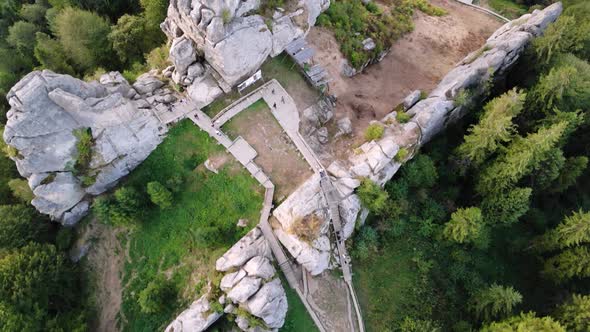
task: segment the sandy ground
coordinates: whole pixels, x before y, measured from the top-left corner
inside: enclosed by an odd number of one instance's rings
[[[336,119],[348,116],[352,121],[357,143],[369,122],[381,118],[399,105],[408,94],[414,90],[430,91],[450,69],[466,55],[483,45],[485,41],[502,23],[495,18],[449,0],[430,0],[433,4],[447,9],[449,14],[442,17],[432,17],[416,11],[414,18],[415,29],[394,44],[389,54],[379,63],[370,66],[362,73],[350,78],[341,75],[343,57],[339,50],[339,45],[330,31],[324,28],[316,27],[312,28],[307,38],[308,42],[316,48],[314,62],[322,64],[329,72],[333,80],[330,84],[329,92],[337,96]],[[333,148],[337,150],[348,150],[353,141],[340,139]]]
[[[271,179],[275,186],[277,201],[281,201],[312,175],[310,167],[300,154],[280,125],[275,119],[268,108],[262,109],[249,109],[245,110],[230,120],[222,129],[227,132],[232,139],[238,136],[242,136],[256,151],[258,155],[254,160],[265,172]]]
[[[96,313],[97,315],[93,321],[91,327],[91,331],[106,332],[119,331],[118,315],[121,308],[122,298],[122,286],[120,276],[123,270],[125,255],[125,249],[121,247],[121,243],[117,238],[117,232],[114,228],[101,224],[96,220],[92,220],[89,224],[84,227],[80,232],[78,243],[90,243],[91,245],[87,255],[84,267],[91,276],[91,286],[94,291],[94,298]]]

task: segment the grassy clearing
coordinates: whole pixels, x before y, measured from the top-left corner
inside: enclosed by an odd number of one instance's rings
[[[280,126],[270,111],[269,107],[263,99],[259,99],[231,119],[231,120],[224,124],[223,129],[224,133],[233,140],[240,136],[240,125],[242,122],[242,120],[248,118],[251,114],[261,112],[266,112],[269,119],[275,122]]]
[[[299,109],[302,110],[314,103],[318,100],[320,94],[319,91],[310,86],[301,72],[298,66],[286,53],[283,53],[270,59],[263,64],[261,68],[264,79],[268,81],[276,79],[295,101]]]
[[[509,19],[514,19],[519,17],[527,12],[527,7],[516,3],[511,0],[488,0],[488,4],[493,10]]]
[[[257,221],[262,200],[262,190],[246,171],[233,165],[227,165],[216,175],[199,167],[210,155],[224,149],[205,133],[200,131],[189,121],[184,121],[171,130],[165,141],[129,177],[123,185],[135,187],[145,195],[145,185],[152,180],[165,183],[172,177],[181,175],[182,179],[176,191],[172,208],[163,211],[153,205],[145,211],[139,228],[129,236],[130,247],[123,277],[124,288],[122,310],[125,331],[147,331],[162,330],[178,311],[198,295],[196,284],[214,268],[214,261],[247,231],[234,226],[239,218]],[[145,314],[141,312],[137,300],[140,292],[159,274],[172,278],[179,292],[181,300],[164,312]],[[221,235],[214,245],[204,246],[195,235],[199,228],[218,227]]]

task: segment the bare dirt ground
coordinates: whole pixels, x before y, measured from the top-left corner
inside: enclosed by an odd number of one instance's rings
[[[354,315],[349,318],[349,313],[353,310],[349,301],[347,287],[345,283],[342,279],[327,271],[317,276],[308,278],[309,295],[317,307],[316,313],[317,313],[324,326],[329,331],[354,331],[356,325],[354,319],[357,319]]]
[[[93,302],[96,312],[96,316],[92,323],[91,330],[101,332],[111,332],[119,330],[118,317],[122,301],[122,286],[120,278],[125,260],[125,249],[121,247],[121,243],[117,237],[117,231],[113,228],[102,224],[95,220],[91,220],[80,232],[78,243],[82,243],[91,244],[90,248],[86,257],[84,268],[88,270],[88,275],[92,276],[90,281],[94,296]]]
[[[255,149],[258,154],[254,161],[262,168],[276,186],[276,196],[279,202],[292,192],[309,177],[313,174],[306,161],[300,156],[299,152],[283,129],[270,112],[268,106],[263,103],[257,102],[249,108],[241,112],[224,125],[223,129],[232,139],[241,136]]]
[[[445,8],[450,14],[440,17],[432,17],[417,11],[414,15],[415,29],[394,44],[389,54],[379,63],[370,66],[362,73],[350,78],[340,75],[344,57],[339,50],[339,46],[330,30],[319,27],[312,28],[306,40],[317,50],[314,62],[322,64],[329,72],[333,80],[330,84],[329,92],[337,96],[335,119],[347,116],[352,120],[355,140],[341,139],[332,144],[333,153],[337,155],[339,150],[349,150],[356,140],[357,145],[362,139],[364,130],[371,120],[380,119],[399,105],[408,94],[414,90],[419,89],[427,92],[434,88],[444,75],[453,68],[455,64],[469,53],[479,48],[492,33],[503,24],[497,19],[451,0],[431,0],[432,4]]]

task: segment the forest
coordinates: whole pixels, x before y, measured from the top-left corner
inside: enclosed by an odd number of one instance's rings
[[[590,206],[588,160],[590,149],[588,130],[590,122],[590,3],[586,1],[567,1],[561,18],[532,43],[517,67],[506,79],[506,84],[489,91],[489,97],[480,104],[468,104],[471,113],[428,144],[382,189],[366,180],[357,191],[362,201],[372,212],[370,219],[358,232],[351,247],[359,276],[357,280],[368,312],[365,318],[370,329],[376,331],[589,331],[590,326]]]
[[[487,100],[471,105],[468,115],[427,145],[382,189],[365,180],[357,192],[372,214],[364,227],[359,228],[351,244],[357,281],[364,294],[365,318],[370,331],[589,331],[590,327],[590,206],[588,158],[590,154],[590,2],[583,0],[565,0],[563,16],[547,30],[544,36],[535,40],[503,85],[490,90]],[[19,79],[34,69],[47,69],[89,80],[109,70],[120,70],[128,80],[166,61],[165,37],[159,27],[166,14],[168,0],[3,0],[0,4],[0,123],[4,123],[8,106],[4,96]],[[0,140],[0,327],[0,331],[87,331],[93,314],[88,305],[87,276],[69,259],[67,250],[75,239],[71,228],[60,228],[31,207],[32,193],[8,157],[15,153]],[[114,224],[128,224],[134,216],[129,213],[117,213],[125,201],[128,208],[135,193],[123,190],[94,207]],[[156,181],[147,188],[154,204],[168,207],[171,195]],[[324,17],[326,25],[337,24],[348,8],[335,8]],[[153,306],[146,295],[141,300],[148,313]],[[153,292],[166,297],[166,286]],[[526,6],[540,1],[519,1]],[[338,29],[352,31],[353,27],[345,26]]]

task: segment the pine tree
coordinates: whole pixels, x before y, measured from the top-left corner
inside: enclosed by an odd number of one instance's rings
[[[550,278],[559,283],[567,281],[575,277],[580,278],[590,277],[590,251],[587,247],[579,246],[564,251],[559,254],[548,259],[545,262],[543,273]]]
[[[577,332],[585,332],[590,331],[590,296],[588,295],[583,296],[578,294],[574,294],[569,302],[565,303],[558,307],[555,316],[568,331]]]
[[[469,134],[465,136],[465,140],[458,150],[459,155],[470,160],[477,165],[481,164],[503,144],[512,140],[515,132],[515,126],[511,120],[520,113],[523,109],[526,94],[513,89],[498,97],[489,102],[484,108],[484,114],[479,123],[469,129]]]
[[[530,134],[525,138],[517,138],[508,148],[506,154],[500,157],[481,172],[479,181],[476,187],[477,191],[482,194],[494,194],[511,187],[528,174],[547,157],[548,152],[552,149],[559,140],[567,125],[567,122],[561,122],[546,128],[541,128],[535,133]]]
[[[443,236],[448,240],[460,243],[473,243],[481,234],[483,226],[483,219],[480,208],[475,207],[468,208],[460,208],[451,215],[451,220],[447,222],[443,231]]]
[[[509,191],[486,196],[482,202],[482,209],[487,224],[510,224],[514,223],[530,209],[530,199],[532,192],[532,188],[515,188]]]
[[[575,184],[577,179],[583,172],[587,168],[588,162],[588,158],[584,156],[580,156],[576,157],[572,157],[568,158],[558,177],[550,187],[548,191],[556,193],[562,192],[574,184]]]
[[[480,332],[566,332],[566,330],[557,322],[550,317],[537,317],[534,313],[531,312],[527,313],[521,313],[520,315],[512,317],[500,322],[495,322],[482,328]]]
[[[492,284],[489,288],[479,291],[472,299],[472,306],[477,316],[484,319],[484,321],[489,321],[493,319],[502,318],[506,317],[511,314],[515,307],[522,302],[522,295],[512,287],[506,287],[496,284]]]
[[[547,232],[540,241],[542,244],[542,250],[549,251],[557,249],[569,248],[580,244],[590,242],[590,213],[581,211],[575,212],[570,216],[567,216],[556,228]]]

